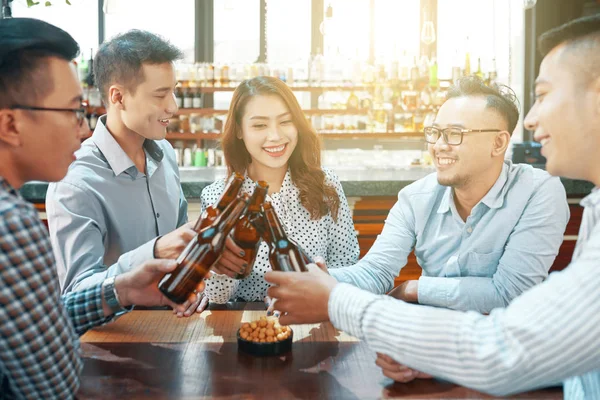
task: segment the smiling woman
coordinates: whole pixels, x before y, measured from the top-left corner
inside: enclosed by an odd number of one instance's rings
[[[320,142],[313,127],[307,122],[293,93],[280,79],[269,77],[257,77],[241,83],[234,93],[223,134],[222,145],[229,172],[245,174],[246,178],[242,190],[251,193],[254,187],[253,181],[262,180],[268,182],[270,194],[266,199],[271,202],[285,228],[287,234],[305,250],[312,259],[319,256],[325,259],[329,268],[349,266],[358,260],[359,248],[348,205],[338,178],[333,172],[321,168],[320,151]],[[252,274],[241,282],[228,278],[243,268],[243,259],[233,251],[223,256],[214,270],[222,275],[213,276],[207,283],[206,295],[213,301],[223,303],[234,297],[249,301],[263,300],[269,285],[263,279],[264,273],[270,269],[266,246],[263,242],[260,247]],[[225,180],[220,180],[205,188],[201,197],[203,209],[215,202],[224,189]]]

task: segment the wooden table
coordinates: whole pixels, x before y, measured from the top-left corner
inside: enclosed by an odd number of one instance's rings
[[[210,311],[188,318],[177,318],[168,310],[137,310],[123,316],[114,323],[88,331],[81,339],[84,359],[84,368],[78,398],[126,399],[143,398],[169,398],[188,399],[192,398],[295,399],[355,399],[400,398],[426,399],[435,398],[493,398],[478,392],[440,380],[417,380],[407,384],[394,383],[391,379],[385,378],[375,363],[375,354],[366,345],[355,338],[337,330],[330,323],[294,326],[294,343],[292,352],[280,357],[258,358],[237,352],[236,331],[242,322],[255,320],[265,314],[264,306],[250,303],[211,307]],[[561,399],[563,393],[559,387],[521,394],[510,398],[547,399]]]

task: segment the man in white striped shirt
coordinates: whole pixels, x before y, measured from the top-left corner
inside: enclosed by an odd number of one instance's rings
[[[600,399],[600,188],[596,189],[581,202],[585,209],[578,241],[572,262],[564,271],[551,274],[549,279],[518,297],[505,309],[495,309],[487,316],[472,312],[463,312],[409,304],[386,296],[376,295],[337,281],[312,264],[309,273],[292,273],[270,272],[264,277],[275,286],[269,290],[269,296],[278,298],[277,309],[288,314],[281,317],[281,324],[331,321],[336,327],[360,338],[379,354],[377,362],[386,376],[400,381],[418,371],[497,395],[504,395],[564,382],[564,398],[569,399]],[[536,101],[526,118],[525,127],[535,131],[535,139],[543,145],[542,152],[547,159],[547,169],[551,174],[586,180],[600,187],[600,14],[572,21],[541,36],[540,45],[544,57],[536,83]]]

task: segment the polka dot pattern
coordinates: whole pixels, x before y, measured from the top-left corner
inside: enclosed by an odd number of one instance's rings
[[[292,183],[290,172],[286,172],[280,192],[267,195],[281,221],[288,236],[297,242],[307,253],[310,257],[321,256],[326,260],[328,268],[346,267],[357,263],[359,255],[359,246],[348,204],[338,177],[330,170],[324,168],[326,183],[335,188],[340,198],[340,203],[337,224],[329,213],[318,220],[310,219],[310,213],[300,204],[299,189]],[[205,295],[214,303],[224,303],[230,300],[255,301],[262,301],[266,295],[270,285],[264,280],[264,274],[271,269],[268,257],[268,245],[262,242],[251,274],[245,280],[235,280],[223,275],[215,275],[206,281]],[[209,205],[214,204],[223,192],[227,180],[223,179],[215,182],[203,189],[201,196],[202,212]],[[247,176],[241,190],[251,195],[254,189],[254,182]]]

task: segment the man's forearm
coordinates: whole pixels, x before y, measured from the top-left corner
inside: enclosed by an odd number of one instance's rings
[[[447,308],[462,311],[477,311],[481,313],[488,313],[495,308],[507,307],[511,299],[506,297],[493,278],[477,277],[429,277],[421,276],[418,282],[418,293],[417,295],[419,304]]]

